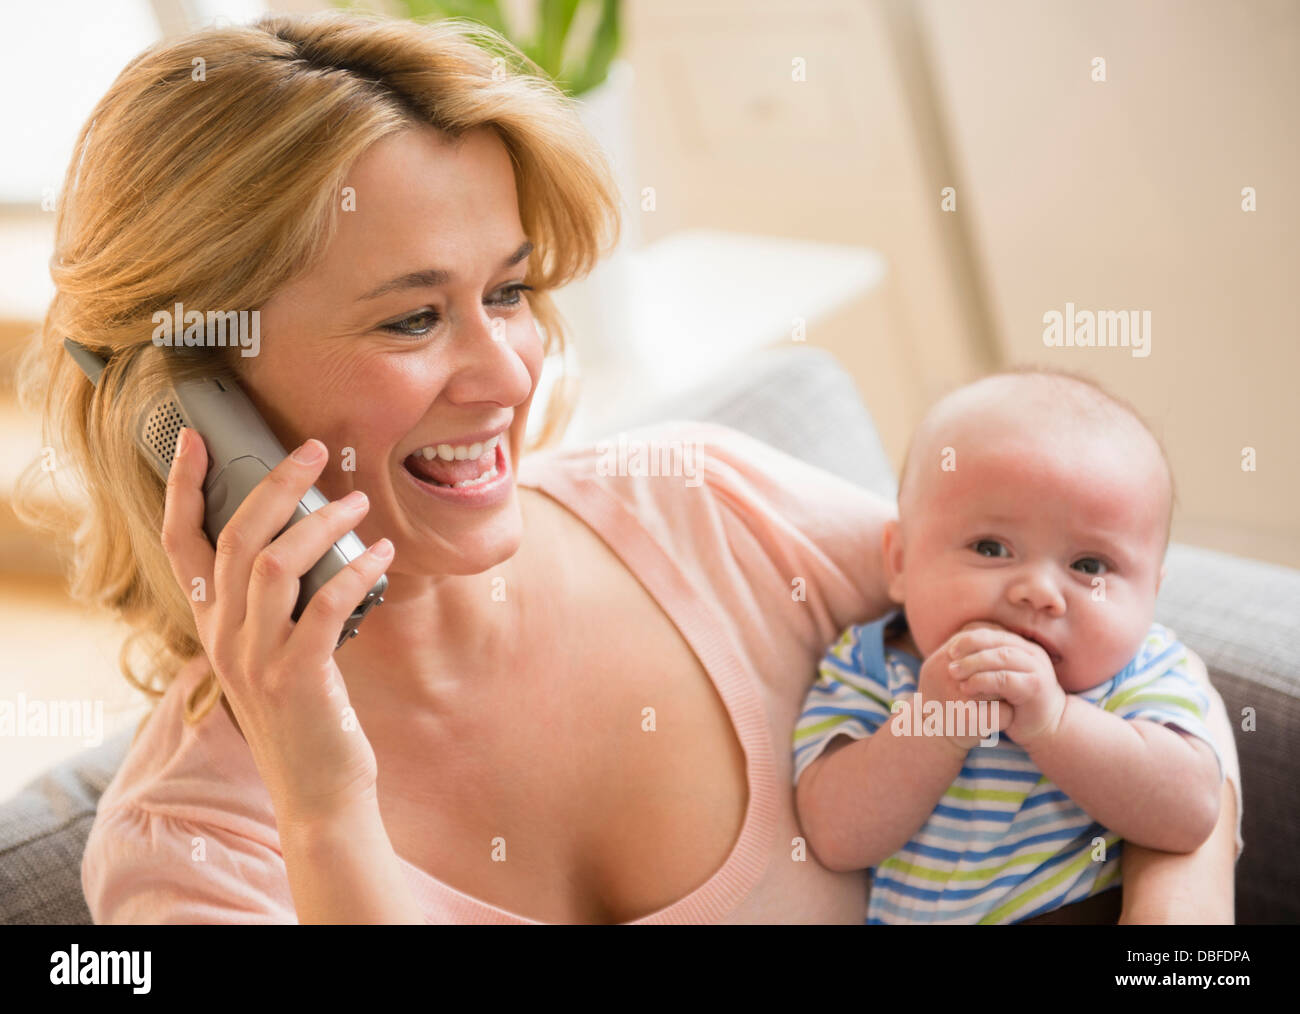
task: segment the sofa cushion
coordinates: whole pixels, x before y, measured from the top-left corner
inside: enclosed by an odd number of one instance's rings
[[[0,807],[0,924],[89,924],[91,920],[81,886],[81,863],[87,838],[94,820],[98,800],[125,757],[134,731],[134,725],[43,773]]]

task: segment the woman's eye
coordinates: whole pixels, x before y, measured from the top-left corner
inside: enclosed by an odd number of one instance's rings
[[[1074,565],[1076,567],[1083,565],[1093,565],[1096,569],[1089,569],[1085,568],[1083,572],[1090,575],[1100,575],[1107,567],[1106,563],[1096,558],[1091,557],[1078,560]]]
[[[501,293],[508,293],[513,298],[498,300],[499,305],[512,306],[520,305],[523,291],[533,291],[533,287],[522,284],[514,284],[503,289]]]
[[[379,329],[410,337],[421,337],[427,334],[436,324],[439,318],[437,312],[430,310],[423,310],[397,321],[383,325]],[[412,321],[418,321],[429,318],[429,323],[424,327],[409,328],[405,326]]]
[[[1006,549],[1001,543],[995,540],[979,540],[971,546],[977,554],[994,558],[1002,556],[1002,551]],[[983,549],[991,547],[992,552],[984,552]]]
[[[427,308],[400,320],[380,326],[380,330],[410,337],[422,337],[428,334],[437,324],[440,318],[439,312]],[[499,296],[505,296],[489,301],[498,306],[514,307],[522,304],[522,291],[533,291],[533,287],[521,284],[515,284],[500,290]],[[428,320],[424,326],[417,325],[413,327],[407,326],[413,321]]]

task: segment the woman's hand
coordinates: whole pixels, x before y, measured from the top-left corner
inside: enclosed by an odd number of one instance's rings
[[[206,448],[194,432],[183,428],[167,485],[162,541],[177,580],[190,597],[201,642],[270,795],[280,824],[310,825],[374,799],[378,765],[372,748],[356,720],[333,652],[346,619],[387,567],[393,550],[390,541],[382,539],[337,574],[313,596],[296,624],[290,619],[299,594],[298,581],[344,533],[356,527],[369,505],[359,490],[306,517],[273,540],[320,473],[329,455],[320,441],[310,440],[279,464],[252,491],[220,533],[215,551],[204,532]]]

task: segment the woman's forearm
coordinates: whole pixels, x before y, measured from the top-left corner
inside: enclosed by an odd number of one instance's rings
[[[1237,802],[1232,783],[1225,780],[1222,786],[1219,819],[1210,837],[1195,851],[1183,854],[1156,851],[1125,843],[1121,861],[1123,878],[1121,924],[1232,924],[1235,920],[1234,879],[1235,875]]]
[[[290,824],[280,830],[281,846],[287,869],[290,886],[300,924],[420,924],[425,921],[412,896],[399,861],[386,832],[375,800],[355,810],[309,824]]]

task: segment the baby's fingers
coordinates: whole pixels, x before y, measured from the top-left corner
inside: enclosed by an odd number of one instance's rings
[[[991,670],[1032,671],[1032,660],[1024,651],[1014,644],[999,644],[977,650],[949,662],[948,670],[953,680],[962,681],[979,672]]]
[[[1014,705],[1026,699],[1032,692],[1032,677],[1025,673],[1003,670],[989,670],[976,673],[968,677],[962,684],[962,691],[968,698],[1003,699]]]
[[[1016,641],[1016,636],[1003,628],[984,625],[968,624],[950,638],[944,646],[949,657],[955,659],[988,648],[999,645],[1013,645]]]
[[[206,449],[189,428],[182,428],[177,440],[177,447],[166,485],[161,543],[168,556],[174,576],[189,597],[197,619],[210,605],[207,589],[212,587],[214,552],[203,527],[206,507],[202,486],[207,466]]]

